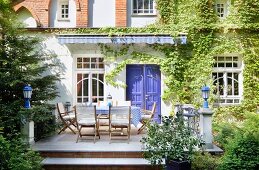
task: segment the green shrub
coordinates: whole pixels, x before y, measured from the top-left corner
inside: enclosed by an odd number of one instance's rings
[[[228,146],[226,154],[224,155],[222,164],[221,169],[228,170],[237,170],[235,169],[249,170],[258,169],[259,167],[259,139],[252,135],[243,135],[241,134],[236,136]]]
[[[233,138],[235,136],[235,132],[237,127],[229,123],[226,123],[224,122],[218,125],[218,129],[219,129],[217,133],[214,134],[214,140],[220,148],[224,149],[227,144],[228,144],[228,140]]]
[[[227,145],[226,148],[226,152],[223,158],[222,163],[220,169],[232,170],[240,169],[244,170],[248,170],[259,169],[259,119],[259,115],[254,113],[251,113],[247,112],[246,115],[246,119],[243,123],[241,128],[238,130],[234,138],[229,140]]]
[[[9,141],[4,138],[0,134],[0,151],[1,149],[0,156],[0,170],[39,170],[43,169],[41,163],[42,159],[39,154],[31,150],[27,150],[25,145],[24,145],[19,141]]]
[[[219,155],[215,156],[210,154],[211,153],[203,152],[196,152],[193,156],[191,164],[192,164],[191,166],[192,170],[214,170],[218,169],[221,162],[220,156]]]

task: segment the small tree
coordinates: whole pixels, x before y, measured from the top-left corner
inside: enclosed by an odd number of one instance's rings
[[[53,110],[48,103],[49,100],[53,100],[57,95],[55,81],[59,80],[59,74],[49,74],[51,71],[57,64],[51,64],[56,62],[53,55],[46,53],[40,45],[40,40],[35,36],[29,36],[26,32],[21,29],[22,25],[17,21],[8,1],[0,1],[0,88],[0,127],[3,127],[3,136],[9,138],[9,139],[18,132],[20,132],[21,120],[20,113],[27,113],[36,123],[41,123],[41,127],[48,127],[46,123],[53,117],[49,113]],[[25,84],[30,84],[33,88],[33,93],[31,101],[33,107],[28,111],[23,110],[23,98],[22,89]],[[50,130],[47,130],[46,133]]]

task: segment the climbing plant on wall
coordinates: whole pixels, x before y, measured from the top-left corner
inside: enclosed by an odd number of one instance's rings
[[[125,83],[120,83],[116,82],[116,76],[124,69],[127,64],[134,63],[154,63],[160,65],[161,70],[166,78],[165,83],[167,87],[164,92],[163,99],[170,102],[185,102],[197,104],[197,106],[201,104],[200,89],[204,84],[209,84],[213,90],[212,81],[212,69],[215,55],[232,53],[241,55],[245,66],[243,72],[244,79],[243,84],[244,98],[241,107],[254,110],[259,102],[259,88],[258,77],[259,73],[258,60],[258,36],[256,35],[259,27],[259,2],[255,0],[235,0],[229,1],[229,15],[223,19],[218,18],[215,9],[214,0],[156,0],[156,7],[159,12],[159,21],[144,28],[102,28],[95,30],[82,28],[74,30],[67,29],[65,32],[90,33],[90,34],[103,33],[110,35],[118,35],[142,33],[164,34],[168,34],[176,38],[182,33],[187,33],[187,45],[148,45],[148,47],[160,52],[162,57],[150,54],[148,52],[133,48],[132,45],[121,45],[120,47],[104,45],[100,45],[101,50],[105,57],[107,62],[111,62],[117,60],[121,61],[110,72],[106,74],[106,79],[108,83],[114,86],[126,87]]]

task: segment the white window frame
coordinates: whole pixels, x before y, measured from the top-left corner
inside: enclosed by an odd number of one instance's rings
[[[225,63],[223,67],[218,65],[217,63],[219,62],[215,61],[216,67],[214,65],[213,69],[213,73],[215,74],[218,73],[222,73],[223,75],[223,95],[219,94],[219,90],[218,92],[219,87],[216,86],[217,93],[216,95],[217,99],[214,104],[217,106],[235,105],[239,105],[241,103],[243,95],[243,69],[244,65],[241,56],[236,54],[230,54],[226,55],[219,55],[215,56],[215,58],[220,57],[224,57],[224,59],[231,57],[232,57],[232,61],[227,61],[225,60],[224,63]],[[228,88],[229,90],[228,83],[228,73],[237,73],[238,75],[238,95],[235,95],[233,89],[234,88],[233,86],[231,87],[232,93],[232,95],[228,95]],[[232,67],[226,67],[226,63],[232,63]],[[233,62],[233,57],[237,57],[238,59],[238,61],[237,62]],[[233,63],[237,63],[237,67],[233,67]],[[232,80],[232,85],[235,80],[233,78]],[[213,82],[217,81],[216,80],[213,76],[214,81]],[[218,77],[217,77],[218,79],[220,78]],[[239,102],[234,102],[237,101]]]
[[[77,89],[77,84],[80,82],[77,82],[77,75],[80,74],[88,74],[88,77],[84,79],[87,81],[88,85],[88,102],[95,102],[97,101],[93,101],[93,97],[97,97],[97,99],[105,99],[104,93],[105,87],[105,68],[78,68],[77,65],[77,59],[80,58],[102,58],[104,57],[96,54],[83,54],[85,55],[80,54],[73,57],[74,59],[73,70],[74,74],[73,79],[73,99],[74,103],[78,104],[79,103],[85,103],[82,99],[82,102],[78,102]],[[93,96],[92,91],[92,79],[94,79],[103,84],[103,96]],[[93,78],[93,74],[102,74],[103,76],[103,81],[100,81],[95,78]],[[83,90],[85,90],[86,89],[82,89],[82,98],[86,97],[84,96],[83,95]],[[90,64],[91,66],[91,63]]]
[[[155,0],[153,0],[153,9],[150,8],[150,1],[152,0],[146,0],[149,1],[149,7],[148,9],[144,9],[144,1],[147,1],[145,0],[131,0],[132,4],[131,2],[132,8],[132,15],[143,15],[141,16],[150,15],[155,15],[157,14],[156,9],[156,5]],[[141,9],[139,7],[138,9],[138,4],[137,3],[137,7],[135,10],[134,7],[134,1],[143,1],[143,12],[137,12]],[[144,10],[153,10],[153,12],[151,12],[145,13]]]
[[[229,8],[230,2],[229,0],[216,0],[215,3],[215,10],[217,14],[217,15],[220,19],[224,19],[228,16],[229,12]],[[223,4],[223,13],[218,13],[218,6],[222,6]],[[219,15],[222,14],[222,16]]]
[[[70,7],[69,0],[59,0],[58,3],[58,20],[67,21],[71,20],[70,19]],[[68,7],[68,13],[64,15],[67,15],[67,17],[62,17],[63,13],[62,15],[62,9],[63,11],[62,7],[63,5],[67,5]]]

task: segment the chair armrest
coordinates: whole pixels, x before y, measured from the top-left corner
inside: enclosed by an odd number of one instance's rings
[[[75,109],[74,109],[67,111],[67,113],[70,113],[75,111]]]
[[[143,113],[145,115],[151,115],[152,113],[152,111],[143,109],[141,109],[141,113]]]

